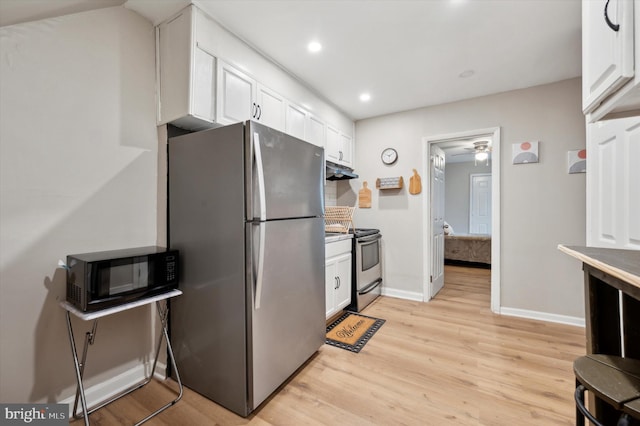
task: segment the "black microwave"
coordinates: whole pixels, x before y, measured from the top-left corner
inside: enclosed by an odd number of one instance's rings
[[[94,311],[119,305],[172,290],[178,287],[179,251],[155,246],[144,247],[69,255],[67,257],[67,301],[82,311],[87,312]]]

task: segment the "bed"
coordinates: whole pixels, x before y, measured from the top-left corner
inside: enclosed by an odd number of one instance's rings
[[[491,265],[491,235],[445,235],[444,254],[445,261],[466,262]]]

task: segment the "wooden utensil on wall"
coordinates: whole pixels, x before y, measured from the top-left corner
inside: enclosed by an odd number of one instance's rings
[[[368,183],[365,181],[363,182],[363,186],[359,191],[358,198],[359,204],[359,208],[371,208],[371,191],[368,187]]]
[[[418,173],[416,169],[413,169],[413,175],[410,179],[409,192],[413,195],[419,194],[421,191],[421,178]]]

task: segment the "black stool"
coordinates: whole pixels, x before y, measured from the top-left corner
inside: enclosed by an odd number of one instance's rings
[[[598,354],[593,354],[578,358],[574,362],[574,370],[576,381],[575,399],[576,403],[576,426],[584,426],[586,418],[597,426],[612,426],[613,422],[617,422],[617,426],[640,425],[640,360],[615,356]],[[585,390],[591,391],[597,401],[603,401],[613,409],[604,410],[606,419],[597,418],[587,410],[584,401],[584,394]],[[601,403],[596,402],[597,406],[605,408]],[[601,409],[597,409],[599,418]]]

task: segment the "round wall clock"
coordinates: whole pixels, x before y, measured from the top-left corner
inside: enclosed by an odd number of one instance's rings
[[[392,148],[387,148],[382,151],[381,158],[382,162],[387,165],[390,165],[396,162],[398,158],[398,155],[396,150]]]

